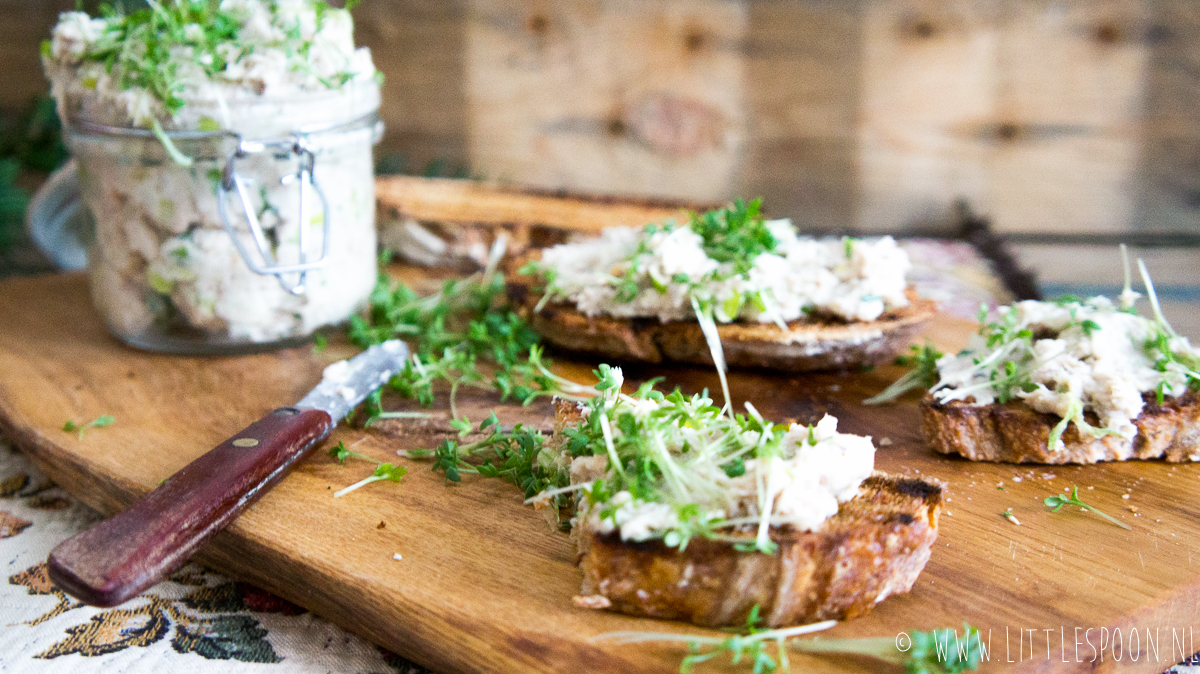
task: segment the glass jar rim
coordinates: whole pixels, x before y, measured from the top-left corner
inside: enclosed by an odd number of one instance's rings
[[[96,136],[105,136],[117,138],[158,139],[159,135],[154,130],[140,127],[106,125],[82,119],[66,119],[63,124],[67,131],[75,135]],[[375,127],[381,122],[377,109],[366,114],[354,119],[320,123],[300,127],[290,132],[288,136],[303,136],[308,137],[347,132]],[[218,129],[216,130],[165,130],[160,133],[173,140],[202,140],[226,138],[241,141],[245,135],[231,130]],[[258,141],[268,141],[284,138],[284,135],[277,138],[263,139],[254,139]]]
[[[330,128],[344,126],[351,128],[378,111],[381,101],[381,87],[375,79],[357,79],[348,82],[337,88],[301,90],[282,95],[261,96],[233,90],[230,96],[183,97],[183,106],[155,132],[149,126],[138,126],[112,106],[115,102],[91,93],[74,93],[59,100],[59,112],[66,127],[95,130],[103,135],[128,137],[146,137],[146,132],[155,137],[164,134],[173,139],[210,139],[224,137],[274,138],[301,133],[321,133]],[[226,120],[221,129],[205,130],[199,128],[205,119]],[[277,120],[266,124],[244,123],[257,118]],[[233,110],[242,121],[230,122],[229,115]],[[306,118],[320,121],[305,123]]]

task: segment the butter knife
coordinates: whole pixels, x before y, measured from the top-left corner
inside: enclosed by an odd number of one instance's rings
[[[374,346],[348,361],[341,361],[326,368],[321,383],[293,406],[278,408],[184,467],[120,514],[99,523],[56,546],[48,558],[49,578],[62,590],[88,604],[101,607],[115,606],[142,593],[178,568],[211,537],[278,482],[291,467],[330,433],[340,420],[403,367],[408,351],[403,342],[395,340]]]

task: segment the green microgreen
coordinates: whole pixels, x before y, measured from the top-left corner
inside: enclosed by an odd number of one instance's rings
[[[372,475],[349,486],[334,493],[333,496],[337,498],[341,497],[352,491],[374,482],[385,481],[400,482],[403,477],[407,474],[407,468],[389,463],[380,463],[376,468]]]
[[[381,463],[366,455],[346,448],[342,440],[329,450],[329,455],[340,463],[344,464],[346,459],[352,457],[375,463],[376,467],[372,475],[334,493],[334,498],[339,498],[353,491],[373,482],[384,481],[400,482],[403,476],[407,474],[407,468],[389,463]]]
[[[913,345],[909,347],[911,355],[897,357],[896,364],[907,367],[911,370],[897,380],[880,393],[863,401],[865,404],[872,405],[893,401],[909,391],[916,389],[927,389],[937,384],[939,379],[937,361],[944,355],[928,340],[924,346]]]
[[[351,450],[345,447],[344,441],[339,441],[337,445],[331,448],[329,452],[329,456],[344,464],[346,459],[351,457],[358,458],[369,461],[376,462],[371,457]]]
[[[1075,505],[1085,510],[1090,511],[1127,530],[1132,530],[1130,526],[1104,513],[1092,506],[1081,501],[1078,496],[1078,486],[1073,486],[1072,492],[1070,497],[1061,494],[1057,494],[1047,497],[1044,501],[1045,506],[1053,508],[1053,512],[1058,512],[1063,507],[1067,505]]]
[[[242,31],[247,18],[239,8],[227,8],[214,0],[174,0],[157,2],[149,0],[149,7],[126,12],[123,3],[101,4],[99,14],[105,23],[96,38],[86,43],[81,54],[71,54],[63,65],[75,68],[78,60],[88,64],[100,64],[122,91],[143,91],[159,104],[168,117],[183,109],[188,79],[198,73],[210,81],[220,82],[226,77],[227,67],[263,48],[280,49],[288,59],[290,71],[311,72],[309,56],[314,40],[302,38],[299,22],[286,26],[276,2],[264,2],[274,26],[282,32],[283,38],[251,43]],[[158,114],[151,112],[148,118],[134,119],[135,123],[152,129],[169,155],[180,165],[191,166],[192,160],[177,149],[163,130]],[[314,11],[317,31],[333,8],[322,0],[310,0],[307,7]],[[340,88],[354,76],[349,71],[327,78],[317,78],[320,84],[329,88]],[[42,56],[50,62],[55,58],[52,43],[42,44]],[[82,84],[95,89],[95,78],[83,77]],[[211,130],[215,120],[201,123],[202,130]],[[347,9],[358,3],[350,2]]]
[[[459,439],[446,438],[433,450],[421,449],[402,452],[403,457],[432,459],[431,470],[443,472],[449,482],[459,482],[463,473],[503,479],[521,488],[527,498],[564,485],[569,481],[565,469],[548,463],[541,454],[547,440],[543,433],[520,424],[508,429],[500,426],[494,413],[477,427],[466,424],[459,429]],[[474,434],[478,439],[466,442],[465,439]],[[558,499],[552,499],[553,503],[558,504]]]
[[[472,277],[445,282],[440,292],[424,297],[402,282],[393,283],[382,273],[369,299],[367,314],[351,318],[348,334],[351,342],[362,349],[397,337],[408,341],[412,354],[404,368],[388,382],[391,389],[427,407],[434,405],[436,383],[448,384],[451,418],[458,419],[456,393],[464,386],[498,392],[501,401],[512,400],[526,405],[540,397],[555,395],[570,397],[573,393],[565,389],[549,372],[550,364],[539,345],[540,337],[509,305],[504,290],[504,277],[495,272],[494,264]],[[376,413],[370,419],[388,418],[388,413],[380,413],[376,399]],[[500,256],[492,255],[497,264]]]
[[[828,621],[795,627],[769,630],[758,627],[761,620],[756,604],[751,610],[743,627],[736,633],[726,637],[652,632],[615,632],[598,635],[595,640],[612,640],[622,644],[657,642],[673,642],[686,644],[689,653],[680,663],[680,674],[690,674],[696,665],[728,654],[732,665],[744,664],[756,674],[789,670],[788,651],[817,654],[855,655],[873,658],[890,664],[903,666],[907,674],[958,674],[965,671],[978,669],[982,659],[983,648],[980,631],[965,624],[962,636],[954,629],[919,631],[895,637],[833,639],[799,639],[795,637],[824,630],[837,625],[836,621]]]
[[[737,509],[728,481],[746,474],[749,458],[761,465],[794,455],[800,443],[784,442],[790,427],[765,421],[749,403],[748,414],[726,414],[705,394],[686,396],[677,390],[667,394],[654,390],[655,381],[644,382],[633,395],[622,393],[622,371],[603,364],[594,373],[598,381],[580,408],[582,418],[551,437],[520,425],[507,429],[500,426],[494,414],[474,428],[465,419],[455,425],[457,437],[447,438],[433,448],[400,452],[407,458],[431,460],[431,470],[443,472],[449,482],[460,482],[464,473],[501,478],[520,486],[528,499],[558,515],[576,507],[617,525],[622,503],[663,503],[672,506],[675,518],[652,533],[671,548],[684,549],[693,538],[727,542],[740,551],[775,555],[778,546],[770,537],[770,526],[784,522],[773,515],[776,494],[760,477],[756,514],[745,517],[722,516]],[[605,457],[603,478],[572,483],[568,466],[578,457]],[[625,491],[627,501],[613,501],[615,496]],[[584,387],[576,385],[572,390],[580,393]],[[808,428],[809,444],[815,443]]]
[[[80,424],[70,420],[65,423],[62,429],[63,431],[77,433],[78,440],[83,440],[84,432],[90,428],[100,428],[108,426],[115,422],[115,417],[107,415],[102,415],[91,421],[86,423]]]
[[[313,340],[312,353],[315,355],[324,351],[328,346],[328,337],[320,333],[314,333]]]
[[[730,207],[708,211],[700,214],[690,214],[690,228],[702,237],[704,250],[707,255],[718,262],[732,264],[733,274],[745,275],[753,268],[754,261],[760,254],[773,251],[779,243],[767,228],[761,213],[761,199],[754,199],[748,202],[737,198]]]

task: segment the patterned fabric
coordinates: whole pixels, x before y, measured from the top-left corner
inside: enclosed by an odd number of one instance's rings
[[[6,563],[0,590],[0,671],[44,674],[91,671],[126,674],[186,671],[207,674],[239,674],[268,671],[321,674],[328,672],[426,674],[426,670],[344,631],[297,606],[250,585],[235,582],[193,563],[141,596],[115,609],[98,609],[80,604],[56,588],[48,578],[45,561],[53,546],[98,520],[97,514],[77,502],[41,475],[27,460],[0,439],[0,559]]]

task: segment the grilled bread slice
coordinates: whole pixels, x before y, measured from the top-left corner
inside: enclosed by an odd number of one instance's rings
[[[1097,462],[1137,459],[1163,459],[1172,463],[1200,461],[1200,397],[1193,391],[1178,397],[1167,397],[1161,405],[1157,403],[1154,394],[1144,394],[1144,411],[1133,421],[1138,431],[1132,440],[1112,435],[1099,438],[1081,432],[1075,424],[1069,424],[1061,436],[1064,448],[1050,451],[1048,444],[1051,429],[1060,421],[1060,417],[1036,411],[1020,401],[976,406],[960,401],[940,403],[927,393],[921,404],[923,433],[926,441],[934,450],[944,454],[958,454],[970,460],[1021,463],[1059,464],[1088,464]],[[1088,422],[1097,423],[1097,419],[1089,415]]]
[[[626,542],[616,533],[602,534],[589,527],[586,519],[572,530],[584,579],[576,604],[584,608],[609,609],[628,614],[689,621],[704,626],[742,625],[756,604],[765,623],[773,627],[831,619],[841,620],[861,615],[888,596],[909,591],[930,557],[946,485],[932,480],[893,476],[878,471],[864,481],[857,496],[841,505],[838,512],[813,531],[799,531],[791,527],[772,527],[771,538],[779,546],[776,555],[737,551],[732,543],[693,538],[683,551],[665,546],[661,540]],[[555,400],[555,437],[582,418],[578,404]],[[572,466],[572,482],[586,482],[601,476],[603,463],[598,463],[590,475]],[[745,533],[748,542],[753,542],[754,532]]]
[[[874,321],[847,321],[816,316],[790,322],[786,332],[773,324],[730,323],[717,326],[727,365],[734,367],[758,367],[792,372],[849,368],[886,362],[911,341],[926,321],[936,314],[936,304],[931,300],[919,298],[911,288],[908,292],[909,306],[885,313]],[[552,302],[535,311],[542,294],[535,291],[535,278],[509,273],[508,292],[512,302],[547,343],[569,351],[582,352],[625,361],[694,363],[712,365],[712,357],[698,321],[676,321],[662,322],[655,318],[628,319],[605,316],[586,316],[569,303]],[[534,253],[521,259],[512,269],[539,256]]]
[[[877,472],[863,483],[859,494],[813,532],[805,532],[786,527],[773,527],[771,539],[780,546],[776,555],[735,551],[732,543],[698,539],[690,541],[684,551],[666,547],[661,540],[622,542],[618,533],[602,534],[583,526],[578,541],[583,578],[582,589],[583,605],[600,606],[627,614],[682,620],[705,626],[742,625],[756,604],[766,624],[775,627],[831,619],[842,620],[862,615],[888,596],[909,591],[929,559],[934,541],[945,487],[928,480],[892,476]]]

